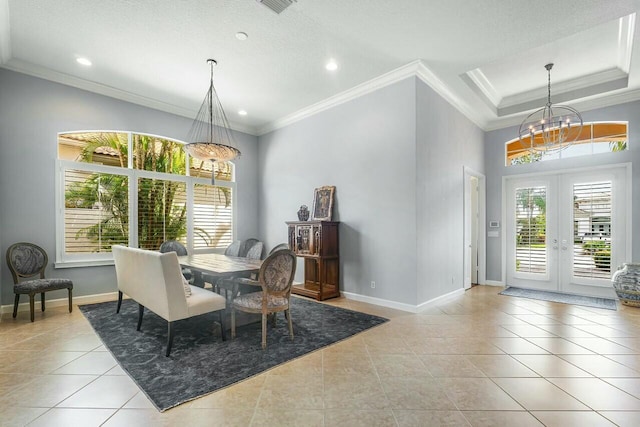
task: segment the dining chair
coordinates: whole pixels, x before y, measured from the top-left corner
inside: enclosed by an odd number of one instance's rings
[[[71,280],[62,278],[45,278],[45,269],[48,263],[48,257],[46,252],[39,246],[32,243],[20,242],[12,245],[7,249],[6,256],[6,260],[14,282],[14,291],[15,295],[13,315],[16,319],[20,295],[25,294],[29,295],[30,303],[30,321],[34,322],[35,295],[40,293],[41,297],[41,310],[45,312],[45,292],[64,289],[68,289],[68,296],[69,312],[72,312],[72,294],[73,284]],[[38,275],[38,278],[29,280],[21,280],[30,278]]]
[[[286,249],[290,249],[288,243],[280,243],[270,250],[269,255],[279,250]]]
[[[231,304],[231,330],[232,338],[236,337],[235,312],[239,311],[251,313],[258,313],[262,315],[262,348],[266,349],[267,319],[268,314],[284,311],[288,320],[289,334],[293,341],[294,335],[290,310],[290,301],[291,289],[297,265],[296,256],[291,250],[283,249],[272,253],[262,264],[256,281],[245,279],[246,283],[261,287],[262,291],[242,294],[234,298]]]
[[[243,257],[247,257],[247,255],[250,249],[256,244],[260,242],[258,239],[252,238],[250,238],[243,241],[242,242],[240,251],[238,256]]]
[[[239,256],[240,251],[241,249],[242,241],[238,240],[237,240],[233,242],[225,249],[224,255],[231,256]]]

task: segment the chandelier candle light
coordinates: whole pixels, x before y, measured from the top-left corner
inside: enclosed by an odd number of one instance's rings
[[[184,145],[184,150],[192,157],[199,160],[212,162],[212,184],[214,184],[214,161],[231,161],[242,154],[236,147],[225,112],[215,90],[213,83],[213,71],[217,61],[213,59],[206,60],[210,65],[210,84],[209,89],[187,136],[188,143]]]
[[[542,108],[529,115],[521,124],[519,130],[519,137],[522,144],[530,153],[552,153],[560,151],[566,148],[580,137],[583,125],[583,121],[579,112],[572,107],[559,105],[552,106],[551,97],[551,93],[550,72],[554,64],[550,63],[544,66],[548,73],[548,93],[547,104]]]

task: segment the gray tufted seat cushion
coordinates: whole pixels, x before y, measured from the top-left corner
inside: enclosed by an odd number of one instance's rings
[[[14,285],[14,293],[21,294],[37,293],[47,291],[62,289],[73,289],[73,284],[71,280],[59,278],[52,278],[50,279],[37,279],[25,281]]]

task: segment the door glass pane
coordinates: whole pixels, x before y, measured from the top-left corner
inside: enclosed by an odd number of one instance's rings
[[[605,279],[611,278],[611,226],[612,204],[612,181],[601,181],[588,183],[578,183],[573,185],[573,214],[574,234],[573,257],[573,276],[578,277]]]
[[[536,187],[516,188],[516,210],[515,214],[516,232],[516,244],[515,271],[527,273],[546,274],[547,268],[546,237],[546,186],[537,186]]]

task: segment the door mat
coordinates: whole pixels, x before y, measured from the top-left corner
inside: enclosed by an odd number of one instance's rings
[[[532,299],[577,305],[612,310],[617,310],[616,300],[612,299],[594,297],[568,294],[546,291],[519,288],[515,287],[508,287],[498,294],[503,295]]]

